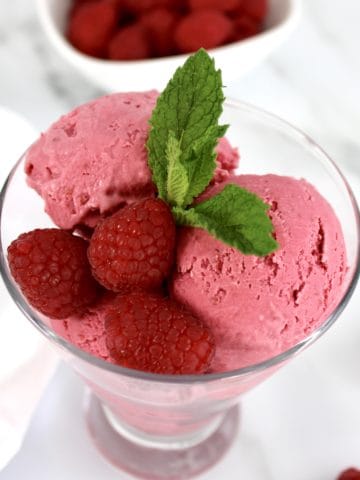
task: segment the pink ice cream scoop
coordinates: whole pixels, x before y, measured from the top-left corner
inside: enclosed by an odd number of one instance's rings
[[[105,311],[107,307],[113,299],[113,295],[109,293],[104,295],[97,303],[87,308],[86,312],[81,316],[72,316],[64,320],[50,320],[53,330],[59,335],[82,350],[88,353],[104,360],[111,361],[110,354],[106,345],[105,324]]]
[[[154,91],[135,93],[121,93],[105,96],[81,106],[61,118],[50,127],[31,148],[27,155],[25,167],[28,184],[40,194],[45,203],[45,210],[60,228],[71,229],[80,226],[94,227],[103,216],[126,204],[154,195],[155,187],[152,181],[145,146],[149,129],[149,121],[159,93]],[[225,139],[221,139],[218,146],[218,167],[215,173],[215,181],[220,181],[227,177],[238,164],[239,156]]]
[[[217,240],[204,230],[195,228],[184,228],[179,232],[176,268],[170,287],[172,295],[175,299],[184,304],[209,325],[215,335],[216,353],[212,368],[216,372],[231,370],[260,362],[284,351],[306,337],[325,320],[342,294],[342,286],[346,270],[346,254],[343,236],[339,222],[332,208],[313,186],[305,181],[273,175],[240,175],[229,179],[221,185],[216,185],[206,193],[210,196],[216,194],[228,183],[235,183],[259,195],[270,207],[269,214],[273,222],[276,237],[280,247],[276,252],[266,257],[247,256]]]

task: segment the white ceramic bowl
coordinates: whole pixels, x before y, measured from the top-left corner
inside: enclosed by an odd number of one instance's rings
[[[110,92],[119,91],[141,91],[153,88],[162,90],[165,86],[177,67],[184,63],[186,55],[177,55],[155,59],[136,61],[113,61],[96,59],[83,54],[71,46],[64,35],[70,0],[37,0],[37,9],[46,34],[50,41],[59,53],[75,68],[82,73],[95,84]],[[222,69],[224,84],[226,85],[239,78],[259,63],[282,43],[283,43],[295,27],[300,16],[301,8],[301,0],[270,0],[270,7],[265,30],[261,33],[248,39],[211,50],[211,54],[215,59],[217,66]]]

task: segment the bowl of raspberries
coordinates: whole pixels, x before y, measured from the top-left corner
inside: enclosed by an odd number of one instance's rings
[[[121,90],[141,91],[151,86],[161,90],[173,71],[184,62],[186,56],[202,47],[209,50],[222,71],[225,84],[239,78],[260,62],[285,40],[294,28],[300,15],[300,0],[61,0],[38,0],[37,4],[40,19],[49,40],[55,48],[70,64],[98,86],[109,92]]]

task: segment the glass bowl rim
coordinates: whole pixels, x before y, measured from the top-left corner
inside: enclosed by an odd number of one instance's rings
[[[0,234],[0,272],[6,287],[15,303],[29,321],[51,342],[87,363],[102,370],[139,380],[162,383],[171,383],[180,385],[211,382],[212,381],[239,378],[260,373],[270,368],[281,364],[313,343],[325,333],[335,322],[347,304],[353,293],[360,275],[360,242],[358,241],[356,253],[356,261],[352,276],[339,302],[327,319],[312,333],[289,349],[266,360],[241,368],[223,372],[203,374],[182,375],[178,374],[172,375],[151,373],[120,366],[94,356],[80,349],[57,334],[41,320],[40,315],[28,305],[11,276],[7,263]],[[300,129],[280,117],[261,108],[239,100],[227,98],[224,106],[236,109],[241,109],[261,117],[267,121],[275,122],[277,126],[294,136],[300,137],[302,141],[317,149],[325,162],[333,168],[345,187],[350,199],[355,217],[358,238],[360,238],[360,212],[354,194],[346,179],[336,164],[324,150],[310,137]],[[11,170],[0,192],[0,230],[2,222],[3,207],[7,190],[14,175],[26,154],[27,149]]]

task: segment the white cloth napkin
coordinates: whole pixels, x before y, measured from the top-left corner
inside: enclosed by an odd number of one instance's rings
[[[6,289],[4,284],[0,278],[0,318],[1,324],[0,347],[0,472],[17,452],[21,445],[32,415],[44,389],[54,371],[57,359],[56,355],[39,332],[33,327],[16,306]],[[20,116],[0,106],[0,182],[2,186],[11,168],[25,150],[37,137],[36,131]]]

